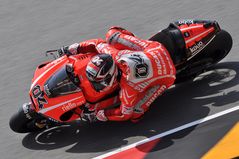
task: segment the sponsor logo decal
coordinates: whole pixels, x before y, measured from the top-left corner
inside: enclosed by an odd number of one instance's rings
[[[136,45],[137,44],[142,47],[146,48],[148,44],[145,42],[134,37],[129,35],[125,35],[125,38],[129,40],[129,41],[133,41]]]
[[[76,103],[70,103],[72,102],[68,103],[67,104],[62,106],[62,110],[65,112],[70,110],[76,107],[77,107]]]
[[[157,65],[158,75],[162,75],[162,66],[160,61],[158,57],[154,52],[150,52],[150,53],[153,57],[156,64]]]
[[[32,119],[31,115],[30,114],[31,105],[29,104],[27,104],[25,103],[22,108],[23,108],[23,111],[26,116],[27,119]]]
[[[147,77],[149,73],[148,72],[148,66],[144,61],[144,59],[139,56],[141,55],[136,54],[132,54],[132,56],[128,58],[134,61],[135,63],[135,67],[134,65],[135,70],[135,74],[134,74],[136,78],[145,78]]]
[[[41,90],[39,85],[36,85],[32,90],[33,97],[37,100],[38,105],[39,109],[43,109],[44,108],[44,104],[48,104],[47,100],[44,98],[44,92]]]
[[[154,93],[150,98],[150,99],[146,104],[147,108],[148,107],[154,102],[156,98],[164,92],[165,89],[166,91],[166,86],[164,85],[162,85],[159,90],[156,90],[158,91]]]
[[[48,97],[49,96],[51,95],[51,93],[49,89],[48,84],[44,86],[44,90]]]
[[[80,106],[84,104],[84,101],[82,101],[74,103],[70,102],[68,103],[63,105],[61,108],[64,112],[68,111],[78,106]]]
[[[187,20],[182,20],[178,21],[178,24],[193,24],[194,22],[194,20],[190,19],[185,19]]]
[[[205,44],[201,41],[197,42],[196,44],[189,48],[190,52],[194,53],[198,51],[201,51]]]
[[[114,44],[116,40],[117,42],[118,38],[119,40],[120,32],[116,32],[109,38],[108,43],[110,44]]]
[[[143,113],[144,111],[145,110],[141,107],[148,101],[149,102],[153,102],[158,96],[157,88],[158,89],[161,87],[158,85],[156,86],[155,86],[147,91],[142,99],[135,105],[134,110],[135,113]],[[151,103],[147,103],[146,107],[147,106],[148,108]],[[161,89],[160,91],[162,91]]]

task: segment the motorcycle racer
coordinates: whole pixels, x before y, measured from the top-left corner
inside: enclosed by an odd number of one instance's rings
[[[93,102],[98,100],[120,88],[119,97],[121,103],[120,107],[111,109],[96,111],[96,118],[101,121],[123,121],[127,120],[136,121],[141,118],[155,99],[174,83],[176,71],[172,60],[168,52],[164,46],[157,42],[140,39],[130,32],[120,27],[112,27],[106,34],[106,40],[100,39],[95,39],[73,44],[68,47],[62,47],[59,52],[61,57],[62,54],[73,55],[80,53],[84,53],[93,52],[98,53],[91,60],[86,67],[86,74],[82,75],[88,79],[88,85],[82,85],[82,89],[87,100]],[[83,90],[87,88],[88,92]]]
[[[32,79],[29,94],[30,101],[22,105],[10,118],[9,123],[11,130],[18,133],[27,133],[47,129],[80,120],[89,122],[113,120],[121,121],[129,119],[129,121],[137,122],[142,118],[149,108],[150,104],[169,86],[174,82],[175,72],[174,66],[177,70],[175,84],[194,78],[198,75],[206,71],[224,58],[230,52],[233,42],[231,35],[226,31],[221,29],[219,25],[216,21],[204,20],[185,20],[170,23],[168,27],[156,33],[147,40],[140,39],[124,29],[117,27],[112,27],[106,35],[106,39],[94,39],[64,47],[59,50],[53,49],[45,52],[47,56],[52,55],[55,59],[43,62],[37,66]]]

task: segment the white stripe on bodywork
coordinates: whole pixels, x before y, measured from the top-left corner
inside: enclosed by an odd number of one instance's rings
[[[179,29],[182,31],[193,29],[197,28],[201,28],[201,26],[193,26],[191,27]]]
[[[47,74],[52,68],[61,63],[61,62],[58,63],[56,65],[54,65],[47,69],[46,71],[42,73],[41,75],[36,78],[35,81],[32,84],[31,86],[30,89],[32,89],[34,85],[35,86],[35,85],[44,75]],[[61,59],[62,60],[62,59]],[[59,61],[60,61],[60,60]]]
[[[33,85],[34,87],[36,83],[47,73],[54,67],[56,66],[54,65],[48,69],[43,73],[39,76],[37,78],[32,84],[30,88],[31,90],[33,87]]]
[[[148,101],[156,91],[157,90],[161,87],[158,85],[155,86],[147,90],[143,98],[141,98],[141,100],[135,105],[134,110],[135,113],[142,113],[144,112],[144,108],[143,110],[142,105]]]
[[[186,44],[191,42],[192,41],[205,34],[213,30],[215,28],[210,28],[212,29],[207,30],[200,34],[186,41]]]
[[[51,106],[47,108],[43,109],[42,109],[38,112],[43,114],[49,111],[57,108],[60,107],[65,104],[73,101],[79,99],[83,97],[81,96],[76,98],[60,103],[56,105]]]
[[[206,44],[201,48],[199,49],[195,52],[194,52],[192,56],[187,59],[188,62],[190,59],[191,59],[204,49],[216,36],[215,34],[211,39],[211,40],[206,43],[208,44]]]

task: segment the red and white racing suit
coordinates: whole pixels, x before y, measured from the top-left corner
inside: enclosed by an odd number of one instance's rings
[[[161,95],[164,91],[174,83],[176,70],[169,54],[165,47],[161,43],[145,40],[140,39],[137,37],[133,36],[133,34],[121,28],[116,27],[112,27],[106,34],[106,42],[101,39],[95,39],[84,42],[77,44],[81,47],[74,46],[76,47],[70,47],[71,51],[80,52],[87,52],[87,46],[90,52],[95,51],[99,53],[107,53],[111,55],[122,74],[119,82],[120,90],[120,97],[121,104],[119,108],[112,109],[104,111],[99,111],[97,114],[97,119],[104,121],[108,120],[115,121],[122,121],[131,119],[132,120],[140,118],[149,108],[149,107],[157,97]]]

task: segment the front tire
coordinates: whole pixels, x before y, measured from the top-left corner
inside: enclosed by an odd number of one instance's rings
[[[18,111],[14,114],[12,116],[10,119],[9,124],[10,128],[15,132],[20,133],[26,133],[33,132],[41,130],[41,129],[35,126],[35,124],[34,119],[29,119],[27,118],[25,113],[24,112],[23,107],[20,107]]]

